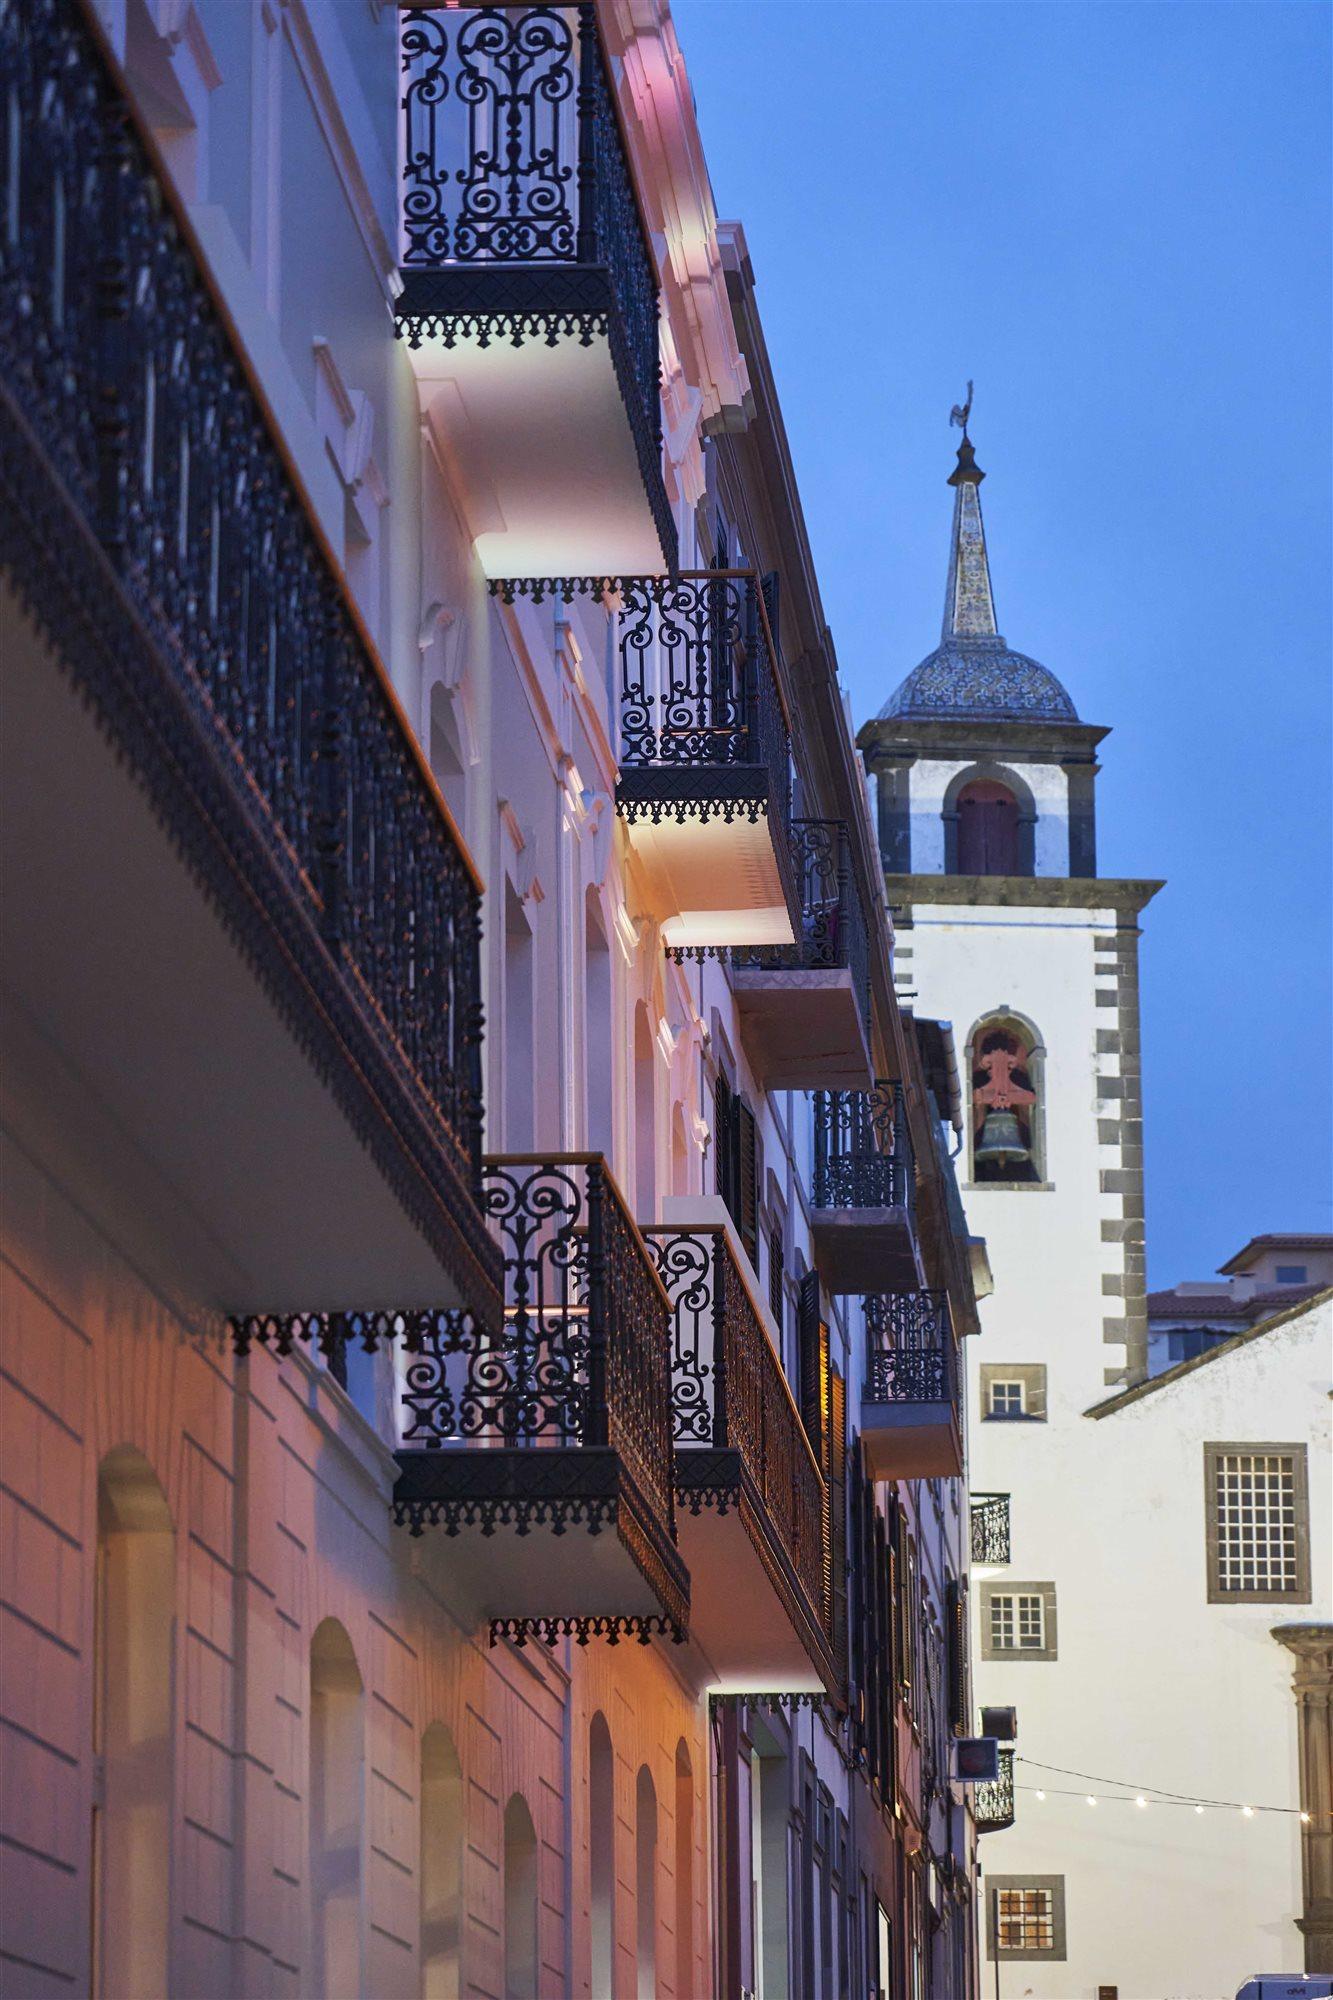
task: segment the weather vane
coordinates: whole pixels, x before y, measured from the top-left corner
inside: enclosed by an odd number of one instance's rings
[[[950,426],[956,425],[962,429],[965,441],[968,440],[968,423],[973,401],[973,382],[968,380],[966,399],[962,405],[955,404],[950,413]]]

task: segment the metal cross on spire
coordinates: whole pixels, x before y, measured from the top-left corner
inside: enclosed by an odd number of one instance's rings
[[[956,425],[962,429],[965,441],[969,441],[968,436],[968,423],[973,402],[974,383],[970,379],[967,384],[966,400],[962,405],[955,404],[950,413],[950,426]]]

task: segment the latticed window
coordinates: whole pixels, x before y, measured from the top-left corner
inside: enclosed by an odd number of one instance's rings
[[[1295,1449],[1209,1447],[1211,1576],[1212,1594],[1218,1598],[1300,1598],[1306,1590],[1304,1459]]]
[[[990,1403],[990,1415],[997,1417],[1020,1417],[1024,1415],[1024,1384],[1018,1380],[999,1380],[991,1382]]]
[[[1044,1599],[1038,1593],[997,1593],[991,1596],[989,1608],[991,1648],[995,1651],[1043,1650],[1045,1643]]]
[[[997,1890],[997,1939],[1000,1950],[1053,1950],[1055,1945],[1055,1917],[1054,1894],[1050,1888],[1011,1888]]]

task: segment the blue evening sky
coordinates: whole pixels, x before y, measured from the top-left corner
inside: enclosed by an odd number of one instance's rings
[[[1321,4],[1080,4],[903,4],[890,0],[673,0],[721,214],[744,221],[829,621],[859,724],[938,639],[951,504],[949,407],[976,378],[974,422],[1000,630],[1064,679],[1084,720],[1111,725],[1099,781],[1100,873],[1168,879],[1144,918],[1143,965],[1149,1268],[1154,1285],[1207,1276],[1254,1232],[1333,1228],[1330,1146],[1330,33],[1333,11]]]

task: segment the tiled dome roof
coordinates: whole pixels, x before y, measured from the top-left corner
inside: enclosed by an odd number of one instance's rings
[[[880,711],[881,718],[951,718],[1077,722],[1074,703],[1055,675],[1030,657],[1011,650],[999,636],[965,638],[954,635],[934,650],[906,677]]]

